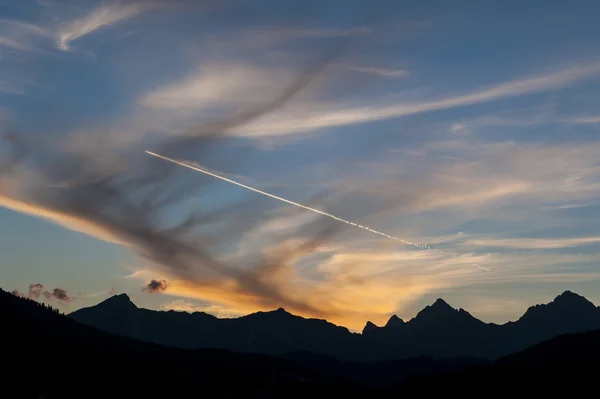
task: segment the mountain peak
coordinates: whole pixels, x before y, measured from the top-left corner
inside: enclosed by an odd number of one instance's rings
[[[379,328],[379,327],[375,325],[375,324],[368,320],[365,326],[362,331],[363,334],[367,332],[373,331]]]
[[[385,327],[397,327],[402,326],[406,323],[403,320],[396,315],[392,315],[386,324]]]
[[[455,310],[454,308],[453,308],[446,302],[441,298],[438,298],[432,305],[431,307],[434,308],[440,308]]]
[[[531,321],[538,320],[551,320],[558,323],[558,320],[569,320],[587,315],[584,317],[596,317],[597,313],[597,309],[595,305],[584,297],[570,291],[566,291],[556,297],[552,302],[545,304],[541,304],[529,307],[521,319]]]
[[[565,291],[554,299],[553,303],[574,304],[572,305],[580,304],[585,306],[594,305],[584,297],[568,290]]]
[[[458,311],[452,307],[442,299],[438,298],[432,305],[427,306],[417,314],[413,320],[418,323],[423,322],[427,323],[451,319],[460,315]]]
[[[97,305],[98,306],[109,306],[128,307],[132,307],[137,308],[137,306],[133,303],[128,295],[124,293],[116,295],[115,295],[109,298]]]

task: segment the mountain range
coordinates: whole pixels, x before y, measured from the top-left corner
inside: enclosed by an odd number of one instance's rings
[[[366,398],[365,389],[351,382],[317,372],[292,361],[260,355],[243,354],[225,350],[208,349],[190,350],[164,347],[110,334],[81,324],[47,306],[30,299],[20,298],[0,289],[0,321],[3,350],[2,397],[21,398],[104,398],[137,397],[152,398],[189,397],[192,393],[199,397],[224,398],[240,397],[251,398],[334,398]]]
[[[526,348],[559,335],[600,329],[600,309],[585,298],[570,291],[566,291],[547,304],[532,306],[516,321],[500,325],[479,320],[463,309],[455,309],[441,299],[424,308],[412,319],[406,322],[393,315],[384,327],[379,327],[368,321],[361,334],[351,332],[347,329],[319,319],[308,319],[288,313],[283,309],[267,312],[259,312],[237,318],[223,319],[201,312],[156,311],[138,308],[126,294],[114,296],[95,306],[78,310],[68,315],[74,320],[110,333],[166,346],[191,349],[202,348],[217,348],[249,353],[259,353],[282,357],[298,356],[302,353],[320,354],[350,361],[376,361],[418,357],[472,359],[495,359]]]
[[[409,394],[425,396],[436,394],[480,395],[493,389],[494,394],[555,394],[567,388],[573,396],[596,387],[596,378],[600,370],[600,330],[574,334],[564,334],[494,361],[455,358],[437,360],[427,357],[373,362],[343,361],[331,356],[306,352],[294,352],[278,357],[256,354],[245,354],[222,349],[183,349],[166,347],[112,334],[81,324],[46,305],[0,290],[0,319],[4,349],[3,393],[11,397],[45,399],[128,397],[163,398],[195,395],[219,398],[398,398]]]

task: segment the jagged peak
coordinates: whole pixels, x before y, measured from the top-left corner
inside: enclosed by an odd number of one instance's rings
[[[547,304],[541,304],[535,305],[530,307],[530,309],[535,308],[550,306],[570,307],[583,306],[591,308],[596,306],[594,304],[584,297],[571,291],[568,290],[555,297],[553,301]]]
[[[433,308],[445,308],[455,310],[455,309],[451,307],[448,303],[441,298],[439,298],[430,306]]]
[[[567,290],[555,298],[552,302],[545,304],[539,304],[529,307],[520,319],[527,319],[539,317],[548,317],[549,314],[556,314],[554,315],[560,314],[564,316],[572,314],[578,314],[582,311],[587,312],[595,312],[597,308],[594,304],[582,296]]]
[[[283,316],[290,316],[299,317],[301,316],[296,316],[288,312],[282,307],[279,308],[274,310],[264,311],[260,311],[243,316],[240,317],[243,318],[264,317]]]
[[[441,319],[454,316],[459,314],[459,312],[442,299],[438,298],[432,305],[427,306],[418,313],[413,320],[430,320]]]
[[[375,324],[368,320],[365,326],[362,331],[363,335],[366,332],[375,330],[379,328],[379,327],[375,325]]]
[[[584,297],[571,291],[567,290],[561,294],[556,297],[553,301],[555,303],[567,302],[570,303],[583,303],[588,304],[588,303],[593,305],[591,302]]]
[[[128,295],[124,293],[116,295],[115,295],[107,299],[98,305],[99,306],[104,304],[104,305],[108,304],[112,305],[125,306],[132,306],[137,308],[137,306],[133,303]]]
[[[396,315],[392,315],[386,324],[386,327],[394,327],[401,326],[405,324],[404,320],[403,320]]]

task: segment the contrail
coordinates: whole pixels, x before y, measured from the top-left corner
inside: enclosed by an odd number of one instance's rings
[[[150,155],[205,174],[239,186],[255,192],[284,202],[319,214],[349,225],[354,226],[378,235],[401,242],[407,245],[413,246],[419,249],[434,251],[440,253],[445,253],[455,255],[459,255],[432,248],[427,245],[417,244],[401,238],[384,233],[363,225],[343,219],[334,215],[301,204],[266,192],[243,184],[227,178],[202,169],[153,152],[146,150],[145,152]],[[472,264],[476,267],[486,271],[490,271],[490,269],[481,266],[477,264]]]

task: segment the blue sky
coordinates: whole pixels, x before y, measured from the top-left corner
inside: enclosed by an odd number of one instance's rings
[[[323,317],[358,330],[368,319],[381,324],[394,312],[405,319],[440,296],[486,321],[503,322],[517,318],[530,304],[546,302],[568,288],[598,303],[600,232],[600,143],[598,139],[600,83],[599,27],[595,20],[600,7],[596,2],[421,2],[417,5],[361,1],[91,2],[42,1],[0,2],[0,122],[5,136],[0,147],[0,275],[4,288],[26,291],[32,282],[65,289],[74,300],[54,303],[66,311],[93,304],[114,292],[128,292],[139,306],[160,309],[204,310],[224,317],[282,306],[299,315]],[[415,243],[431,245],[440,251],[421,250],[337,222],[145,155],[146,148],[199,165],[243,183],[325,211]],[[170,284],[162,295],[140,289],[152,279],[164,279]],[[192,214],[194,223],[173,227]]]

